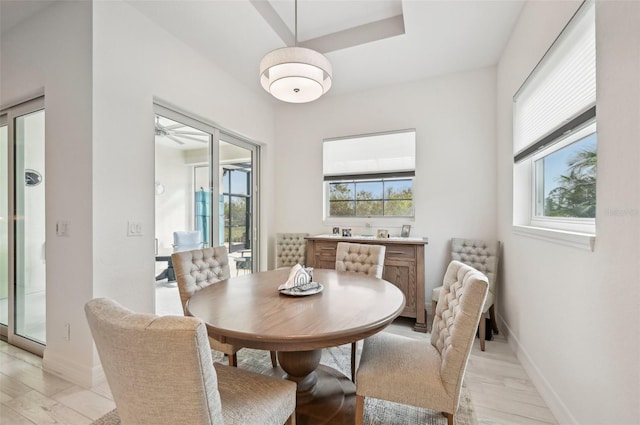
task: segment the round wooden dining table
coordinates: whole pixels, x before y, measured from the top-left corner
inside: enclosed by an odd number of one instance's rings
[[[242,347],[277,351],[280,368],[274,368],[272,374],[295,381],[298,387],[296,415],[297,425],[320,424],[354,424],[355,386],[342,372],[320,364],[321,350],[361,340],[380,331],[390,324],[404,309],[405,297],[398,287],[384,280],[352,272],[341,272],[325,269],[314,269],[313,280],[323,285],[322,292],[307,296],[290,296],[279,293],[277,287],[287,280],[290,269],[286,268],[240,276],[221,281],[200,290],[187,302],[187,313],[205,322],[209,335],[217,340]]]

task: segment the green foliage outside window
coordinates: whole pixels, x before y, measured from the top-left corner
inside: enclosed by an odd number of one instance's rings
[[[551,217],[565,217],[594,218],[596,205],[596,180],[597,158],[595,145],[591,148],[582,150],[573,155],[567,162],[567,174],[560,175],[557,187],[551,190],[545,199],[544,208],[544,215]]]
[[[329,183],[329,216],[336,217],[364,217],[413,216],[412,180],[408,179],[401,180],[381,179],[377,180],[356,181],[358,180]]]

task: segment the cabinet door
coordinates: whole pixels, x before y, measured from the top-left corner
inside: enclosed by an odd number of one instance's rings
[[[329,269],[335,269],[337,243],[332,241],[324,242],[326,241],[316,241],[314,244],[314,267],[318,268]]]
[[[412,261],[387,258],[385,261],[383,273],[383,279],[395,284],[403,293],[406,299],[406,304],[402,314],[403,317],[416,317],[417,313],[416,307],[417,303],[416,296],[416,270],[415,263]]]

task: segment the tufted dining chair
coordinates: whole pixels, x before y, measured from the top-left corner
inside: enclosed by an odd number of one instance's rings
[[[197,292],[203,288],[220,281],[230,279],[230,271],[228,255],[226,246],[213,247],[172,253],[172,259],[184,314],[187,314],[186,305],[188,300]],[[218,341],[210,336],[209,340],[212,349],[228,355],[230,366],[237,366],[237,358],[236,354],[240,347]],[[277,362],[275,352],[271,352],[272,365],[276,368]]]
[[[382,278],[385,252],[385,246],[379,245],[360,244],[344,242],[338,242],[336,252],[336,265],[335,267],[337,271],[346,271],[362,273],[372,277]]]
[[[272,425],[295,424],[296,384],[285,380],[213,363],[205,324],[198,318],[134,313],[111,299],[95,298],[86,303],[85,311],[105,375],[115,402],[120,423],[124,425],[168,425],[179,424],[202,425]]]
[[[297,264],[304,265],[306,262],[306,250],[307,242],[305,238],[308,236],[308,233],[277,233],[276,238],[276,268],[287,267],[291,267]]]
[[[497,242],[493,244],[488,243],[482,240],[457,238],[451,239],[451,260],[456,260],[473,267],[487,276],[489,284],[489,292],[483,308],[482,316],[479,325],[479,334],[481,351],[485,351],[486,319],[488,317],[490,321],[493,332],[497,334],[498,330],[495,315],[494,303],[495,299],[495,284],[497,275],[501,244]],[[442,285],[433,289],[432,294],[432,311],[435,311]]]
[[[386,247],[381,245],[358,244],[356,243],[340,242],[337,244],[335,269],[338,271],[345,271],[361,273],[374,277],[382,278]],[[355,381],[357,342],[353,342],[351,346],[351,378],[354,383]]]
[[[446,271],[436,310],[430,341],[418,340],[385,332],[381,332],[365,339],[356,381],[356,425],[363,425],[365,397],[371,397],[443,412],[447,417],[449,425],[453,425],[465,371],[483,306],[488,292],[488,281],[485,275],[471,267],[458,261],[452,261]]]

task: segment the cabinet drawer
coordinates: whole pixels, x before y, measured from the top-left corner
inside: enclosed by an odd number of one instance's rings
[[[331,256],[335,257],[336,253],[337,245],[335,242],[316,242],[314,248],[316,255],[325,256]]]
[[[412,245],[387,245],[386,250],[385,257],[388,259],[415,259],[416,255],[416,247]]]

